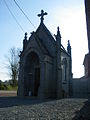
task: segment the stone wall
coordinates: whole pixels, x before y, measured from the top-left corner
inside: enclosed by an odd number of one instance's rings
[[[73,86],[73,97],[83,98],[87,98],[90,97],[90,79],[82,78],[78,79],[80,78],[77,78],[73,79],[72,88]]]
[[[70,57],[68,56],[69,55],[64,52],[60,53],[62,54],[61,58],[62,64],[62,89],[64,93],[65,91],[65,93],[64,97],[68,96],[67,97],[71,94],[68,92],[71,92],[69,87],[72,86],[70,84],[72,79],[71,76],[72,78],[71,73],[70,63],[71,65]],[[66,59],[66,67],[65,69],[65,64],[63,60]],[[65,70],[66,68],[66,72]],[[65,76],[65,74],[66,74],[66,75]],[[65,77],[66,77],[66,78],[65,79]]]

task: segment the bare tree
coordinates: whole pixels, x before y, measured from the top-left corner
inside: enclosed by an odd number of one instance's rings
[[[19,69],[19,56],[20,50],[14,47],[12,47],[9,51],[9,55],[7,57],[7,69],[8,67],[10,77],[13,83],[11,84],[14,86],[18,85],[17,84],[18,77]]]

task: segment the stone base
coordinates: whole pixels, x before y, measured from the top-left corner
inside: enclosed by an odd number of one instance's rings
[[[87,55],[86,53],[84,60],[84,64],[83,62],[85,69],[85,77],[90,77],[90,53],[89,53]]]

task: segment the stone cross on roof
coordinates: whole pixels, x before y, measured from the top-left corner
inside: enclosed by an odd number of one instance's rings
[[[43,23],[44,17],[44,15],[47,15],[47,12],[44,12],[44,10],[41,10],[41,14],[38,14],[38,17],[41,17],[41,23]]]

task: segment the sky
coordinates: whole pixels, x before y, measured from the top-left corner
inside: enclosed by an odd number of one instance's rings
[[[22,30],[16,22],[15,20],[10,13],[5,4],[4,0],[0,0],[0,80],[4,80],[2,81],[9,79],[8,71],[5,66],[5,64],[7,61],[5,56],[8,55],[10,48],[14,47],[23,49],[22,48],[25,31],[26,32],[28,33],[28,37],[30,37],[30,33],[33,31],[36,31],[40,23],[40,18],[36,15],[39,14],[41,12],[41,8],[42,9],[49,14],[44,18],[44,22],[46,26],[52,34],[56,34],[57,32],[57,28],[59,25],[61,35],[62,37],[62,44],[66,49],[67,47],[67,42],[69,39],[71,44],[72,50],[72,67],[73,77],[76,78],[82,77],[84,74],[84,69],[83,62],[85,54],[89,53],[88,52],[87,32],[86,27],[86,20],[85,13],[84,0],[39,0],[16,0],[19,5],[23,10],[35,27],[35,29],[30,23],[15,4],[14,0],[5,0],[9,7],[9,8],[12,12],[16,18],[19,24],[22,26],[23,30],[22,32]]]

